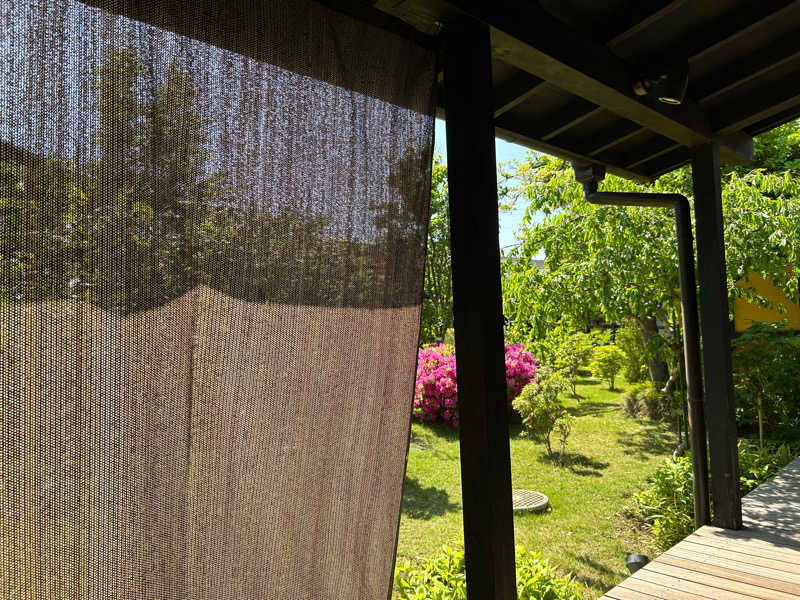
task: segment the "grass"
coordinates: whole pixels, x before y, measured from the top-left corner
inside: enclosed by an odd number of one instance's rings
[[[653,424],[625,417],[620,410],[620,390],[612,392],[596,380],[584,379],[577,385],[581,403],[569,397],[565,403],[576,419],[569,441],[564,465],[556,464],[546,456],[543,444],[520,436],[520,426],[512,426],[510,439],[513,487],[540,491],[549,497],[551,507],[545,514],[515,514],[515,541],[532,551],[538,551],[564,574],[571,572],[587,589],[587,598],[599,597],[627,575],[624,564],[625,555],[634,551],[656,556],[651,538],[622,517],[620,511],[629,496],[644,487],[648,477],[674,449],[675,435],[666,424]],[[459,543],[462,535],[461,495],[458,438],[456,433],[442,428],[414,422],[412,432],[398,546],[398,563],[405,561],[417,562],[434,554],[442,545]]]

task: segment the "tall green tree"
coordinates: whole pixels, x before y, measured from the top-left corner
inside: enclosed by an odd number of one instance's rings
[[[422,322],[420,338],[424,343],[443,339],[448,328],[452,327],[453,319],[452,276],[450,257],[450,231],[448,201],[447,166],[438,155],[434,155],[432,171],[430,215],[427,238],[427,250],[425,268],[424,291],[422,310]]]

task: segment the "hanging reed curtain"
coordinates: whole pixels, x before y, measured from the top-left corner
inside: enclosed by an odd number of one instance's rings
[[[369,599],[386,597],[391,584],[410,415],[424,260],[433,125],[434,51],[309,2],[270,0],[243,2],[124,1],[83,3],[72,0],[4,0],[0,7],[0,597],[6,600],[128,600]]]

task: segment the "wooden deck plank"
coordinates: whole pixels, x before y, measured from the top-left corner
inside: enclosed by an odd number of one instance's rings
[[[661,600],[708,600],[709,596],[685,591],[681,591],[673,589],[648,581],[631,577],[620,584],[619,589],[631,589],[648,594],[652,597],[658,598]]]
[[[607,593],[605,597],[615,600],[664,600],[664,596],[655,596],[632,589],[628,588],[618,587]],[[708,600],[703,597],[698,600]]]
[[[705,537],[720,539],[728,539],[740,541],[752,545],[759,545],[765,547],[800,551],[800,542],[773,530],[753,528],[738,530],[731,530],[719,529],[706,526],[694,532],[696,534]]]
[[[677,576],[652,570],[642,569],[620,585],[626,585],[632,578],[653,583],[665,589],[672,590],[685,593],[685,598],[690,598],[694,595],[713,600],[759,600],[757,597],[724,589],[705,583],[690,580]]]
[[[746,527],[776,531],[800,543],[800,524],[798,520],[800,513],[800,459],[795,459],[772,478],[745,496],[742,501],[743,521]]]
[[[797,600],[798,596],[793,593],[787,593],[779,590],[769,589],[753,584],[730,579],[691,568],[669,564],[663,556],[646,566],[641,570],[648,570],[682,579],[733,593],[740,594],[765,600]]]
[[[665,553],[670,556],[723,568],[736,570],[743,573],[776,579],[800,587],[800,574],[783,571],[776,568],[771,564],[756,564],[748,559],[746,555],[732,553],[735,557],[723,556],[713,552],[698,552],[688,548],[688,544],[681,543]]]
[[[797,552],[793,551],[780,550],[741,543],[735,541],[716,538],[707,538],[699,536],[690,536],[683,542],[707,549],[702,551],[708,552],[713,551],[727,552],[742,556],[749,561],[753,558],[760,558],[766,561],[772,561],[797,566],[796,570],[790,570],[790,572],[800,572],[800,558]]]
[[[746,496],[742,503],[745,529],[729,530],[708,526],[700,528],[604,595],[600,600],[800,600],[800,456],[773,478]]]
[[[791,596],[798,588],[797,584],[737,570],[665,554],[660,557],[660,563],[690,570],[717,578],[763,588],[771,592],[785,592]]]

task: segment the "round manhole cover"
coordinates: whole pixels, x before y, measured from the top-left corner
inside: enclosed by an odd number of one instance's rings
[[[529,511],[540,512],[546,509],[549,503],[549,499],[543,494],[539,492],[528,490],[520,490],[514,489],[512,492],[513,507],[514,511]]]

